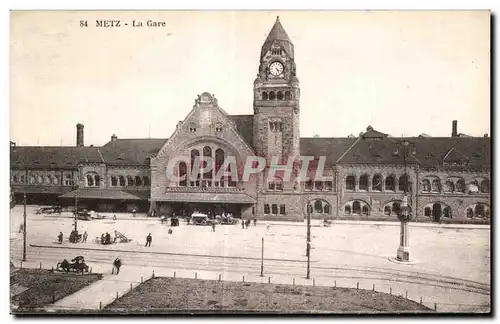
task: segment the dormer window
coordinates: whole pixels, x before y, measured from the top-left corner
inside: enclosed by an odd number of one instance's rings
[[[196,127],[190,127],[189,129],[191,133],[195,133],[196,131]]]
[[[280,121],[270,121],[269,123],[269,127],[271,132],[282,132],[283,128],[282,126],[282,122]]]

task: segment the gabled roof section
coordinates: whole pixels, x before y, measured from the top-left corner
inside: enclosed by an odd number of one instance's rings
[[[274,43],[283,47],[285,51],[290,57],[292,59],[294,59],[294,48],[292,43],[290,39],[284,29],[280,21],[278,16],[274,25],[268,35],[261,50],[261,60],[270,49]]]
[[[11,168],[25,168],[27,167],[31,169],[44,168],[73,169],[76,168],[79,163],[104,163],[99,151],[100,147],[88,146],[81,147],[47,146],[10,146],[10,158]]]
[[[227,115],[227,117],[233,121],[235,123],[237,130],[241,136],[247,143],[249,146],[253,148],[253,128],[254,116],[252,115]]]
[[[443,164],[460,164],[460,165],[468,163],[468,158],[467,158],[459,151],[453,147],[446,154],[443,159]]]
[[[117,139],[106,144],[100,149],[106,164],[113,165],[149,165],[149,158],[156,155],[156,154],[166,142],[168,139]]]
[[[300,138],[300,152],[301,156],[311,156],[318,157],[325,156],[326,160],[325,165],[330,166],[334,164],[337,160],[352,144],[356,142],[357,138],[322,138],[315,137],[311,138]]]

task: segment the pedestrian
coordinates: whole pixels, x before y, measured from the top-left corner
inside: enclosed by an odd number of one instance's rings
[[[169,235],[172,235],[173,231],[172,229],[169,229],[168,232]]]
[[[19,233],[24,233],[24,224],[21,224],[19,229]]]
[[[245,227],[245,220],[243,219],[241,219],[242,225],[242,229],[246,228]]]
[[[111,238],[109,233],[107,232],[106,231],[105,240],[105,244],[111,244],[111,242],[110,238]]]
[[[86,243],[87,237],[88,237],[88,233],[85,231],[82,237],[82,243]]]
[[[151,246],[152,238],[151,234],[150,232],[146,238],[146,243],[145,247],[149,247]]]
[[[214,220],[212,223],[212,231],[215,232],[216,224]]]
[[[114,260],[113,265],[112,273],[113,275],[116,271],[116,275],[118,275],[120,270],[120,268],[122,264],[121,259],[119,257]]]
[[[63,234],[61,231],[58,236],[58,240],[59,244],[62,244],[63,240]]]
[[[255,227],[256,225],[256,223],[257,221],[255,217],[253,221]]]
[[[101,244],[103,244],[104,246],[105,242],[105,235],[103,232],[101,235]]]
[[[188,215],[187,220],[187,225],[190,225],[190,218]]]
[[[134,208],[132,211],[133,217],[136,217],[136,211]]]
[[[117,218],[115,213],[113,216],[113,220],[116,220]]]
[[[266,228],[269,233],[270,228],[270,224],[268,223],[266,223]]]

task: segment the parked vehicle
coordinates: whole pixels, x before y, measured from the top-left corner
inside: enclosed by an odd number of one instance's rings
[[[195,225],[208,225],[211,223],[207,214],[199,213],[193,213],[191,216],[191,223]]]

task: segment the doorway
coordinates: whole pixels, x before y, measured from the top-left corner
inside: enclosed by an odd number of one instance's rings
[[[433,206],[432,211],[433,218],[435,222],[440,222],[442,213],[442,208],[441,204],[437,203],[436,202]]]

